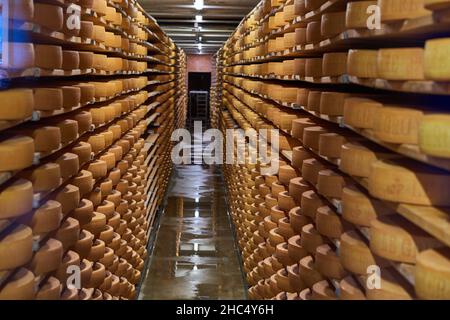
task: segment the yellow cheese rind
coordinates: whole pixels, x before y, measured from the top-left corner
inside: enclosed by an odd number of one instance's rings
[[[438,114],[434,115],[425,115],[420,122],[418,136],[419,141],[418,142],[421,151],[426,154],[437,157],[450,158],[450,116],[447,114]]]
[[[446,300],[450,299],[450,253],[447,247],[443,249],[435,250],[427,250],[421,253],[417,257],[417,262],[415,272],[415,290],[418,297],[422,299],[442,300]]]
[[[33,164],[34,153],[35,151],[34,140],[29,137],[25,137],[17,136],[0,142],[0,171],[11,171],[20,170],[30,166]]]

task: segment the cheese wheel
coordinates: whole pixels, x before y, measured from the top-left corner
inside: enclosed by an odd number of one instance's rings
[[[104,43],[106,39],[106,32],[105,27],[98,25],[93,24],[92,39],[100,43]]]
[[[35,297],[35,277],[32,272],[24,268],[20,268],[14,275],[5,285],[0,291],[0,300],[33,300]]]
[[[85,163],[89,161],[91,157],[92,149],[91,145],[89,143],[83,142],[79,142],[77,145],[72,148],[71,152],[72,152],[78,156],[80,165]]]
[[[78,66],[80,70],[90,69],[94,67],[94,53],[92,52],[86,52],[80,51],[79,53],[78,51],[79,61],[79,66]]]
[[[76,209],[74,209],[72,213],[72,217],[79,221],[80,225],[84,225],[89,223],[93,217],[94,207],[93,203],[89,200],[85,199],[82,199],[79,205]]]
[[[33,187],[30,181],[22,179],[20,179],[5,187],[0,193],[0,219],[5,219],[17,217],[25,214],[31,211],[33,203]]]
[[[36,193],[48,191],[52,190],[58,187],[61,183],[61,174],[59,165],[55,163],[47,163],[35,169],[25,176],[33,183],[33,191]]]
[[[51,31],[60,31],[63,27],[63,22],[64,16],[62,7],[58,6],[51,5],[39,3],[34,3],[34,9],[33,22]]]
[[[291,132],[293,137],[299,139],[299,140],[303,140],[304,129],[306,128],[315,126],[316,124],[315,122],[308,118],[299,118],[292,121],[292,132]]]
[[[350,95],[346,93],[334,92],[322,92],[320,99],[320,113],[325,115],[332,116],[340,116],[344,115],[344,107],[345,101]]]
[[[82,227],[96,236],[98,236],[104,229],[106,225],[106,216],[103,214],[95,211],[91,221],[87,224]]]
[[[447,0],[424,0],[424,5],[426,9],[432,10],[436,10],[448,8],[449,4],[449,1]]]
[[[92,191],[94,184],[95,183],[93,173],[87,170],[81,170],[81,172],[75,177],[71,180],[71,183],[79,188],[79,191],[81,195],[85,195]]]
[[[311,256],[307,256],[303,258],[302,258],[299,263],[299,271],[300,277],[303,281],[307,287],[311,287],[318,282],[323,280],[324,279],[320,273],[317,270],[315,266],[315,262],[313,257]]]
[[[75,120],[67,119],[62,121],[57,124],[60,129],[61,133],[61,141],[64,145],[78,138],[78,122]]]
[[[321,58],[307,58],[305,64],[305,76],[308,77],[320,77],[324,76],[322,68],[323,64],[323,59]]]
[[[384,22],[396,21],[406,19],[411,19],[429,15],[431,13],[424,8],[424,0],[408,0],[404,1],[400,0],[378,0],[378,4],[380,8],[381,17],[381,21]]]
[[[33,91],[29,89],[14,89],[8,90],[0,91],[0,98],[3,102],[3,106],[0,110],[0,120],[24,120],[31,117],[33,112],[34,104],[34,100]]]
[[[78,107],[80,105],[81,97],[81,90],[79,87],[73,86],[64,86],[62,87],[63,99],[63,108],[67,109],[72,108]]]
[[[75,245],[79,239],[80,227],[79,222],[76,220],[70,217],[68,217],[61,225],[61,226],[58,230],[55,236],[55,239],[59,240],[62,244],[65,251]]]
[[[345,23],[346,19],[346,14],[345,10],[340,12],[323,13],[321,17],[321,34],[323,38],[331,38],[345,31],[346,27]]]
[[[98,261],[104,256],[105,252],[105,245],[104,241],[100,240],[101,239],[96,239],[93,243],[87,259],[91,261],[96,262]]]
[[[65,215],[77,207],[79,202],[80,202],[80,195],[78,187],[69,184],[64,187],[64,189],[59,192],[56,197],[55,200],[61,204],[63,213]]]
[[[369,129],[374,127],[375,123],[375,119],[378,112],[383,106],[382,104],[374,100],[368,99],[363,98],[347,97],[344,103],[344,120],[345,124],[349,125],[356,128],[360,128]]]
[[[307,150],[304,148],[300,146],[301,147],[297,147],[293,148],[292,153],[292,163],[291,161],[292,166],[301,172],[302,167],[303,165],[303,161],[311,158],[311,153]]]
[[[105,177],[107,174],[107,164],[105,161],[101,160],[95,160],[89,164],[87,168],[87,171],[91,172],[93,178],[96,179],[100,178],[101,177]]]
[[[13,230],[0,241],[0,270],[4,270],[13,269],[23,265],[30,261],[32,257],[32,229],[24,225],[20,225]]]
[[[307,24],[306,33],[306,42],[309,44],[314,44],[318,43],[323,39],[321,33],[321,22],[319,21],[312,21]]]
[[[11,171],[20,170],[30,166],[33,164],[35,146],[34,148],[34,140],[29,137],[21,136],[17,136],[1,141],[0,144],[0,171]]]
[[[309,190],[311,191],[307,191],[302,194],[301,203],[302,213],[306,216],[315,219],[317,211],[318,208],[324,205],[324,203],[313,190]]]
[[[377,73],[380,78],[388,80],[424,80],[424,48],[397,48],[395,49],[381,49],[378,51],[377,64]],[[414,65],[414,69],[410,67]]]
[[[383,141],[391,143],[397,143],[418,144],[418,135],[420,123],[424,115],[423,111],[415,109],[392,106],[386,106],[386,105],[376,111],[374,122],[374,133],[375,137]]]
[[[400,216],[396,215],[380,217],[371,221],[370,236],[370,246],[372,251],[379,256],[390,260],[408,263],[415,263],[417,254],[422,251],[429,249],[438,248],[443,246],[439,241],[430,236],[424,231]]]
[[[61,284],[59,280],[53,277],[50,277],[42,284],[40,289],[39,290],[36,295],[36,300],[59,300],[60,298],[60,293],[62,288]]]
[[[319,155],[330,158],[341,158],[341,153],[342,147],[346,141],[346,137],[342,135],[335,133],[326,133],[320,135],[319,140]]]
[[[64,180],[69,178],[73,176],[78,173],[79,169],[79,159],[77,155],[72,153],[66,153],[59,157],[56,161],[60,168],[60,172],[61,176]]]
[[[314,186],[317,184],[318,180],[318,176],[320,171],[325,169],[325,168],[322,164],[322,163],[315,159],[307,159],[303,161],[302,170],[302,175],[304,179],[305,180]]]
[[[422,205],[427,205],[446,206],[450,205],[449,189],[445,187],[447,186],[449,177],[447,172],[436,170],[407,161],[398,162],[388,161],[377,161],[372,164],[372,168],[369,180],[369,191],[371,195],[384,200]]]
[[[97,153],[98,153],[104,150],[106,146],[105,137],[104,135],[100,134],[96,134],[92,135],[87,138],[87,142],[91,145],[92,149],[92,152]]]
[[[335,239],[339,238],[344,231],[349,228],[348,227],[343,220],[342,222],[341,219],[329,206],[323,206],[318,208],[315,219],[317,231],[321,234],[329,238],[335,238]]]
[[[367,244],[363,241],[362,237],[358,235],[355,231],[347,231],[342,234],[340,240],[340,260],[343,267],[347,270],[353,273],[363,275],[367,275],[368,271],[368,267],[375,265],[381,267],[385,266],[387,264],[386,260],[375,256],[371,251]]]
[[[425,115],[420,122],[418,135],[420,150],[424,153],[432,156],[450,158],[450,116],[443,114],[438,114],[434,115]]]
[[[367,28],[368,23],[368,19],[370,15],[368,12],[368,7],[377,5],[377,1],[356,1],[347,3],[346,15],[345,20],[345,24],[346,28],[351,29],[356,29]]]
[[[49,152],[55,150],[59,148],[61,144],[61,133],[59,127],[49,126],[44,126],[34,130],[32,133],[32,136],[34,140],[35,150],[37,152]]]
[[[340,281],[339,286],[339,299],[342,300],[366,300],[365,294],[364,293],[361,289],[361,288],[358,284],[353,278],[352,276],[348,276],[346,277]]]
[[[345,180],[343,176],[338,172],[331,170],[320,170],[318,174],[317,185],[317,189],[320,194],[326,197],[335,198],[340,199],[342,195],[342,190],[345,185]]]
[[[303,132],[303,145],[307,147],[314,150],[318,150],[319,148],[319,139],[321,134],[327,133],[327,131],[325,128],[318,126],[314,126],[316,127],[309,127],[305,128]]]
[[[315,265],[317,269],[324,277],[334,279],[341,279],[345,277],[347,273],[342,266],[340,262],[339,257],[336,252],[335,253],[328,244],[324,244],[316,248],[315,261]]]
[[[335,291],[331,286],[327,280],[323,280],[314,284],[312,288],[311,300],[337,300],[337,297]]]
[[[324,243],[325,239],[318,233],[313,224],[308,224],[302,228],[301,237],[301,246],[311,254],[315,254],[316,248]]]
[[[63,108],[63,92],[61,88],[33,88],[34,96],[34,109],[42,111],[50,111],[59,109]]]
[[[322,68],[322,76],[336,77],[347,73],[347,53],[335,52],[337,53],[326,53],[323,55]]]
[[[432,250],[427,250],[420,253],[417,257],[415,272],[415,292],[420,299],[440,300],[443,299],[448,300],[450,296],[450,252],[447,247],[442,249]]]
[[[61,263],[63,255],[63,246],[61,242],[57,240],[53,239],[49,239],[35,254],[30,264],[30,270],[37,276],[51,272],[57,270]]]
[[[342,214],[344,219],[349,222],[358,226],[369,227],[372,220],[382,216],[394,214],[395,213],[381,202],[381,201],[371,198],[367,195],[359,190],[355,187],[344,187],[342,195]]]
[[[46,45],[35,45],[35,63],[36,67],[46,69],[61,69],[63,62],[63,57],[62,50],[60,46]]]
[[[292,289],[296,292],[298,292],[306,288],[306,284],[304,282],[301,278],[299,272],[299,268],[298,264],[293,264],[295,265],[288,266],[287,269],[289,284]]]
[[[59,226],[63,216],[62,213],[62,207],[60,203],[53,200],[49,200],[43,205],[38,209],[35,212],[30,223],[29,224],[33,231],[33,234],[37,235],[40,234],[44,234],[56,230]]]
[[[378,76],[377,62],[378,56],[378,50],[370,50],[352,49],[348,51],[347,72],[349,75],[361,78],[377,78]]]
[[[78,52],[79,51],[75,51],[63,50],[62,52],[63,60],[62,65],[62,69],[65,70],[71,71],[72,70],[79,69],[80,67],[80,56]]]
[[[10,42],[8,45],[8,60],[7,63],[9,64],[4,66],[11,69],[25,69],[30,68],[35,66],[36,54],[35,55],[34,45],[31,43],[19,43]]]
[[[70,276],[69,271],[70,271],[69,267],[80,267],[80,256],[76,252],[69,250],[65,255],[62,260],[61,264],[55,274],[55,276],[62,282],[60,283],[65,283],[67,282],[67,278]]]
[[[11,16],[18,20],[24,20],[28,21],[32,19],[34,14],[34,6],[33,1],[29,0],[20,0],[16,1],[10,3],[8,9]]]
[[[81,230],[78,241],[76,243],[74,247],[74,249],[78,254],[80,256],[80,260],[86,258],[89,253],[93,243],[94,237],[91,233],[86,230]]]

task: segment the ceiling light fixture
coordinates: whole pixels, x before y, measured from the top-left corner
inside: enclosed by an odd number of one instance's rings
[[[201,15],[196,15],[195,18],[196,22],[202,22],[203,20],[203,16]]]
[[[194,5],[195,9],[199,11],[203,9],[204,7],[204,0],[195,0],[194,3]]]

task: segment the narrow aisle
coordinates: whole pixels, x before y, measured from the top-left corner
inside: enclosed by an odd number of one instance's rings
[[[246,299],[246,292],[236,246],[226,206],[224,184],[219,169],[212,166],[200,165],[176,166],[169,192],[167,205],[162,216],[153,254],[143,281],[139,298],[143,300],[154,299]]]

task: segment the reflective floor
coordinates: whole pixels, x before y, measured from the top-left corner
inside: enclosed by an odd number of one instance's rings
[[[143,300],[154,299],[246,299],[246,291],[234,238],[229,219],[227,215],[223,180],[217,168],[201,165],[177,166],[169,192],[167,206],[161,220],[153,254],[148,267],[146,271],[139,298]]]

